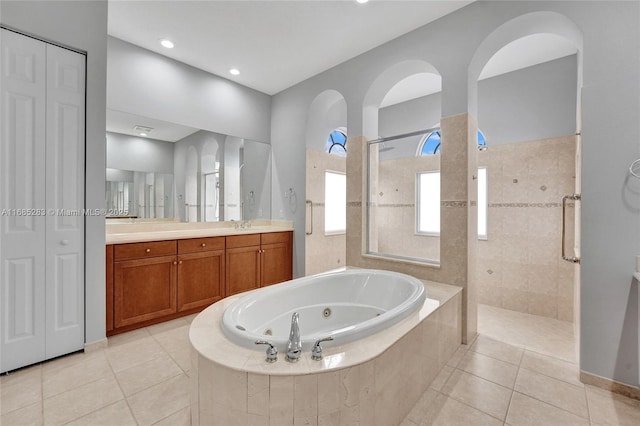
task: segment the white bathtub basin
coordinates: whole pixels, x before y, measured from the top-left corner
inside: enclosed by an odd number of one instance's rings
[[[255,340],[269,340],[281,351],[286,350],[292,313],[298,312],[300,333],[304,350],[310,350],[314,341],[331,335],[335,341],[324,344],[328,346],[347,343],[375,333],[405,318],[424,302],[426,294],[422,281],[407,275],[388,271],[365,269],[356,269],[301,278],[255,291],[237,300],[225,310],[221,324],[225,336],[238,345],[264,351],[264,346],[255,346]]]

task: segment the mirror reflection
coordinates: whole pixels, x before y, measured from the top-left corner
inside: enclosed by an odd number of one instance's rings
[[[208,222],[270,218],[271,151],[269,144],[180,125],[108,109],[107,118],[107,163],[106,204],[109,211],[117,213],[117,217],[160,219],[172,218],[187,222]]]

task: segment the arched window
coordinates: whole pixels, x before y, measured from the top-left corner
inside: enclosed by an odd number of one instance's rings
[[[335,154],[341,156],[346,156],[346,150],[347,136],[345,131],[341,129],[334,129],[330,134],[327,140],[325,149],[327,153]]]
[[[418,155],[421,156],[427,155],[440,154],[441,140],[441,134],[439,130],[430,133],[426,135],[421,141],[419,145]],[[479,129],[478,134],[478,147],[486,147],[486,140],[482,132]]]

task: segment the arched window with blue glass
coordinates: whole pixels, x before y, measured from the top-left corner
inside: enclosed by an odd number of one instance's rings
[[[422,139],[419,150],[419,155],[422,156],[427,155],[440,154],[441,144],[441,133],[439,129],[428,134]],[[480,150],[485,150],[482,148],[486,148],[486,140],[484,135],[479,129],[478,134],[478,146]]]
[[[332,131],[327,139],[325,149],[326,152],[344,157],[347,153],[346,142],[347,144],[347,138],[346,131],[339,128]]]
[[[417,222],[417,233],[425,235],[440,235],[440,172],[432,170],[418,173],[416,185],[418,189],[417,194],[416,212]],[[478,185],[478,239],[487,239],[487,216],[488,212],[487,191],[487,167],[480,167],[475,178]],[[417,155],[422,156],[441,154],[441,130],[435,130],[422,138],[418,146]],[[477,135],[478,143],[478,148],[481,152],[486,150],[487,144],[484,134],[479,130]]]

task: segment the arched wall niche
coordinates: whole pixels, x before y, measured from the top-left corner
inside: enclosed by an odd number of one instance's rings
[[[405,60],[392,65],[382,72],[373,82],[367,91],[363,101],[362,124],[362,134],[369,139],[375,139],[378,135],[378,113],[380,105],[391,88],[404,79],[413,75],[423,73],[440,74],[436,68],[428,62],[421,60]]]
[[[560,13],[548,11],[540,11],[522,15],[505,22],[489,34],[480,44],[471,59],[468,70],[468,111],[472,116],[477,117],[478,103],[478,94],[477,85],[478,79],[484,67],[498,51],[511,42],[530,35],[545,33],[557,35],[571,41],[576,47],[578,51],[578,75],[576,88],[578,104],[580,104],[578,88],[582,86],[582,55],[584,43],[582,32],[574,22]]]
[[[332,130],[339,128],[348,128],[347,123],[347,105],[345,99],[341,93],[332,89],[328,89],[317,95],[310,105],[307,116],[307,122],[305,139],[307,148],[313,149],[317,151],[324,151],[326,140]]]

